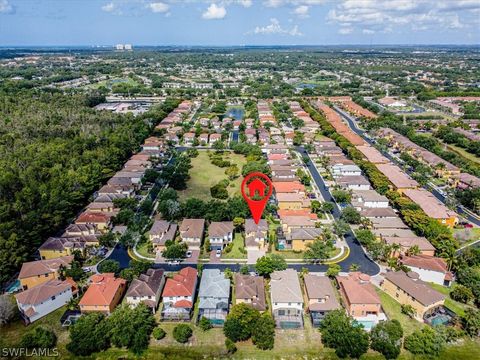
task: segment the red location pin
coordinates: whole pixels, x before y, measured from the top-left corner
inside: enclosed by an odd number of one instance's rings
[[[273,186],[268,176],[262,173],[258,172],[254,172],[247,175],[244,179],[242,183],[241,188],[242,194],[250,209],[255,223],[258,224],[267,202],[271,195],[273,190]],[[248,189],[248,195],[245,190]]]

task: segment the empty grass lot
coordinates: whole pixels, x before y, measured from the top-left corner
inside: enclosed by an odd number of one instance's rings
[[[189,172],[190,178],[187,184],[187,189],[182,191],[177,191],[181,200],[193,197],[208,201],[212,198],[210,194],[210,188],[228,177],[224,173],[226,168],[221,168],[211,163],[206,150],[199,150],[199,154],[196,158],[192,158],[192,167]],[[223,155],[224,160],[228,160],[233,164],[237,165],[240,173],[243,166],[246,162],[246,158],[242,155],[241,155],[228,152]],[[237,194],[241,196],[240,187],[243,178],[240,176],[232,182],[227,188],[230,196]]]

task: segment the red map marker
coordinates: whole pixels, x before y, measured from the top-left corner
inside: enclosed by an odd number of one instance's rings
[[[247,175],[244,179],[242,183],[241,188],[242,194],[250,209],[253,218],[255,223],[258,224],[267,202],[271,195],[273,190],[273,186],[268,176],[262,173],[258,172],[254,172]],[[249,189],[247,194],[246,189]]]

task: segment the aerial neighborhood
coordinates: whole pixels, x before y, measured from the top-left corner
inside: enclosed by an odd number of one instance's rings
[[[54,101],[47,96],[73,97],[67,111],[79,123],[52,142],[47,156],[37,149],[39,160],[50,172],[46,175],[36,168],[21,175],[24,182],[38,182],[37,197],[30,186],[20,196],[8,195],[0,209],[0,250],[13,252],[2,258],[1,332],[6,334],[5,346],[35,344],[39,337],[51,337],[65,357],[109,355],[122,358],[145,355],[166,358],[301,358],[305,354],[328,354],[341,358],[417,356],[448,359],[459,348],[479,353],[480,253],[477,246],[480,239],[479,96],[440,96],[444,90],[428,90],[440,75],[434,71],[413,72],[421,57],[383,53],[383,62],[367,52],[361,56],[306,52],[305,58],[293,51],[253,52],[211,50],[202,58],[198,52],[178,50],[178,63],[170,52],[139,51],[123,45],[110,51],[60,56],[55,53],[0,60],[0,71],[24,74],[23,67],[48,69],[57,63],[66,69],[87,67],[93,75],[44,84],[46,77],[35,80],[47,95],[39,101]],[[424,92],[390,83],[384,72],[398,59],[412,83],[426,84]],[[269,181],[245,181],[249,193],[264,199],[264,210],[257,220],[241,190],[245,177],[261,172]],[[31,120],[32,138],[55,132],[56,112],[48,131]],[[7,176],[0,178],[0,200],[11,192]],[[103,75],[99,58],[116,71]],[[15,166],[27,166],[28,161],[18,155]],[[13,141],[0,133],[0,147]],[[477,73],[469,59],[461,57],[466,67]],[[8,78],[10,83],[30,80]],[[43,210],[32,212],[33,203]],[[48,192],[54,200],[45,203]],[[449,63],[440,55],[437,62]],[[62,158],[59,166],[51,159]]]

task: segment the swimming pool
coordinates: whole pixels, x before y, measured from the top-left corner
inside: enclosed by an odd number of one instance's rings
[[[359,324],[363,325],[363,326],[366,331],[370,331],[375,325],[375,323],[374,321],[362,320],[357,320],[356,322]]]
[[[430,322],[432,326],[439,325],[444,325],[450,322],[450,316],[446,315],[438,315],[432,318],[431,318]]]

